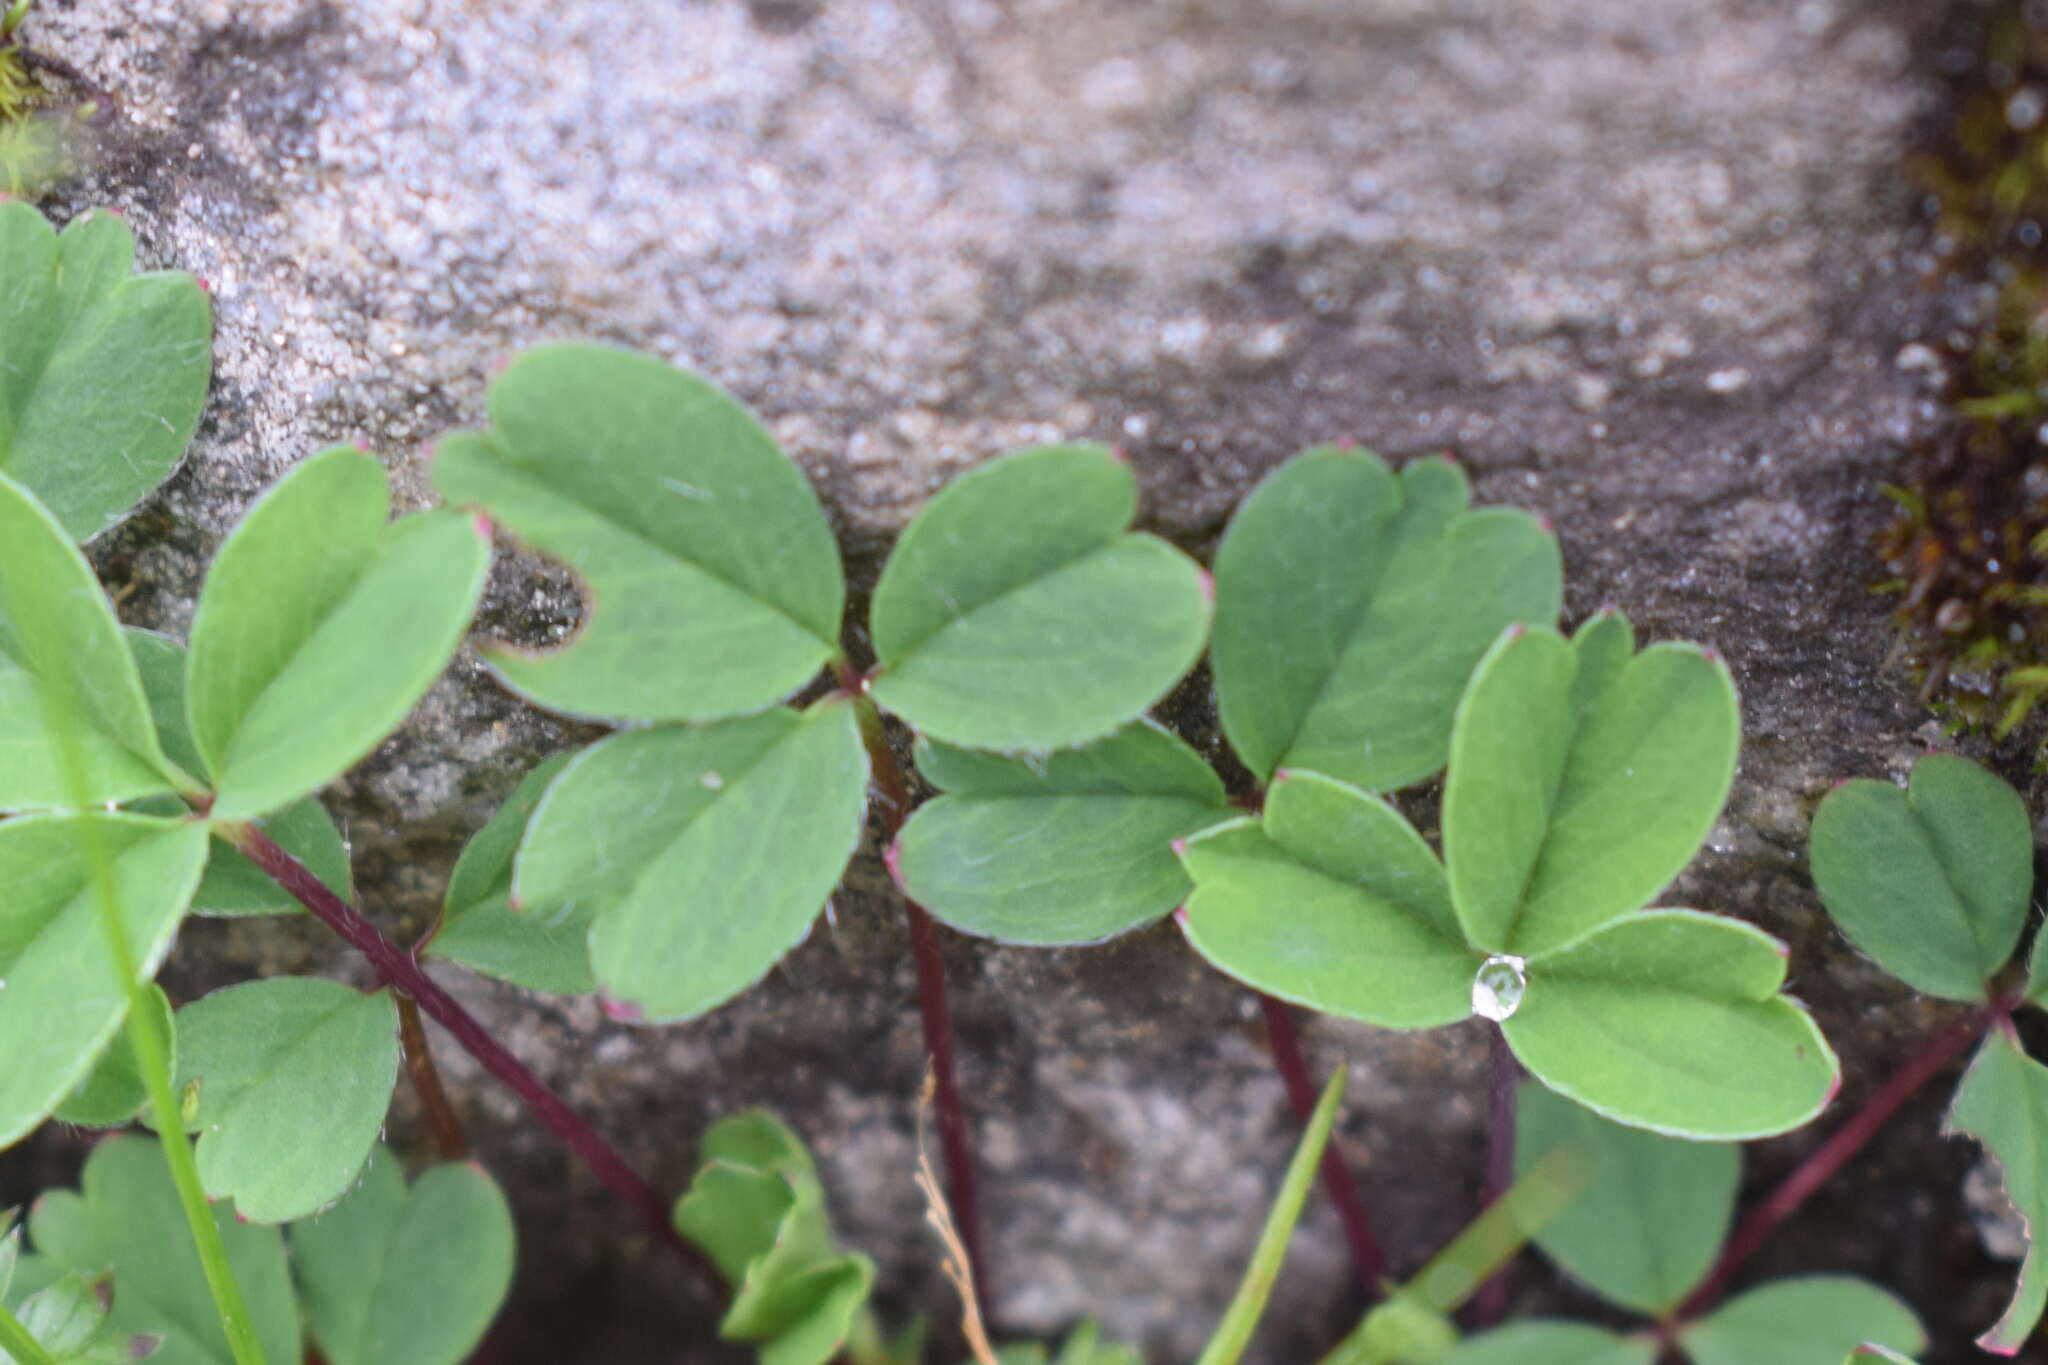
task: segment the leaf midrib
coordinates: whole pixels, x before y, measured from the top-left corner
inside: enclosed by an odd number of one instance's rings
[[[949,615],[943,623],[930,631],[891,660],[886,661],[874,676],[877,682],[889,673],[899,671],[923,650],[965,620],[1051,578],[1065,573],[1086,561],[1128,540],[1159,540],[1153,537],[1131,530],[1127,527],[1077,554],[974,603],[966,609]]]

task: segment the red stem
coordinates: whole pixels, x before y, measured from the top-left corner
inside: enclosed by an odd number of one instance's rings
[[[1329,1197],[1338,1212],[1351,1252],[1355,1274],[1368,1299],[1378,1299],[1387,1264],[1373,1230],[1367,1211],[1334,1142],[1325,1147],[1320,1163],[1320,1174]],[[1313,1111],[1318,1093],[1308,1073],[1290,1006],[1262,992],[1257,995],[1263,1011],[1271,1050],[1297,1121],[1305,1124]]]
[[[338,897],[292,856],[252,824],[217,827],[219,833],[368,960],[381,978],[403,996],[409,996],[489,1072],[514,1091],[529,1110],[638,1216],[657,1241],[678,1256],[716,1299],[725,1296],[724,1281],[710,1261],[680,1236],[671,1223],[667,1202],[614,1148],[497,1041],[408,954],[383,936],[357,909]]]
[[[1514,1179],[1519,1067],[1501,1029],[1497,1025],[1489,1029],[1490,1094],[1489,1099],[1489,1146],[1480,1207],[1490,1207],[1508,1191]],[[1509,1262],[1502,1265],[1479,1289],[1474,1300],[1473,1315],[1476,1326],[1489,1328],[1506,1318],[1510,1294]]]
[[[399,991],[395,996],[400,1022],[401,1047],[408,1075],[428,1127],[434,1137],[440,1156],[447,1161],[465,1161],[471,1154],[464,1130],[442,1083],[430,1049],[417,1002]]]
[[[1712,1305],[1727,1288],[1736,1270],[1822,1185],[1873,1138],[1913,1094],[1982,1035],[2002,1013],[1995,1007],[1975,1010],[1921,1047],[1848,1121],[1802,1161],[1768,1197],[1747,1215],[1708,1275],[1672,1315],[1678,1320],[1691,1319]]]
[[[934,920],[897,882],[905,907],[918,987],[919,1008],[927,1056],[934,1078],[935,1102],[948,1198],[968,1258],[976,1295],[984,1306],[991,1303],[979,1208],[972,1135],[956,1073],[945,969]],[[889,743],[879,710],[849,666],[842,661],[838,667],[839,682],[852,698],[882,808],[884,847],[892,850],[911,809],[908,781]]]

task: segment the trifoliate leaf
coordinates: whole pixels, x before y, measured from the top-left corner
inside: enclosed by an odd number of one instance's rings
[[[63,1270],[94,1274],[111,1268],[114,1276],[114,1302],[108,1325],[125,1333],[161,1333],[164,1339],[152,1365],[235,1365],[160,1146],[152,1139],[116,1135],[96,1144],[86,1162],[80,1192],[58,1190],[45,1193],[33,1209],[28,1229],[42,1259]],[[297,1308],[279,1229],[237,1222],[233,1205],[221,1202],[211,1209],[267,1361],[294,1362],[301,1356]]]
[[[1443,803],[1444,861],[1457,914],[1471,943],[1490,952],[1528,957],[1572,942],[1644,905],[1674,878],[1695,854],[1728,796],[1739,743],[1739,712],[1729,672],[1718,657],[1691,645],[1659,644],[1616,666],[1615,625],[1595,619],[1571,644],[1551,629],[1510,629],[1481,662],[1458,709]]]
[[[524,353],[491,385],[489,431],[444,440],[431,468],[435,485],[449,502],[480,507],[515,537],[575,571],[585,591],[585,619],[565,646],[541,652],[487,645],[482,653],[509,687],[544,707],[593,718],[707,721],[757,711],[797,690],[837,653],[844,587],[836,541],[804,476],[746,409],[713,384],[652,358],[596,345],[548,346]]]
[[[1802,1365],[1835,1361],[1867,1341],[1910,1355],[1925,1349],[1927,1339],[1914,1313],[1891,1294],[1870,1283],[1850,1276],[1813,1275],[1775,1281],[1743,1294],[1679,1331],[1679,1342],[1694,1365]]]
[[[1469,1013],[1471,980],[1481,957],[1464,943],[1453,918],[1441,868],[1421,837],[1384,800],[1316,774],[1288,774],[1273,784],[1262,818],[1228,823],[1185,841],[1181,857],[1196,886],[1186,906],[1184,929],[1191,944],[1218,969],[1272,995],[1325,1012],[1396,1028],[1418,1028],[1453,1022]]]
[[[513,860],[529,819],[549,783],[568,764],[570,755],[555,755],[537,766],[465,847],[450,878],[440,926],[425,951],[528,989],[557,994],[584,994],[597,989],[589,961],[588,931],[596,906],[590,901],[547,911],[517,911],[510,906]]]
[[[1588,1324],[1529,1319],[1471,1337],[1438,1360],[1434,1365],[1653,1365],[1660,1352],[1655,1340],[1626,1336]]]
[[[195,278],[175,271],[131,275],[135,242],[124,220],[108,210],[88,210],[58,234],[25,202],[0,202],[0,471],[34,491],[73,540],[87,540],[115,524],[175,470],[196,428],[211,376],[211,302]]]
[[[420,513],[387,525],[390,490],[374,457],[340,447],[302,462],[260,499],[220,549],[203,587],[191,630],[187,697],[192,739],[219,784],[212,814],[219,820],[246,820],[272,813],[337,777],[394,730],[451,660],[481,593],[489,544],[471,520],[449,512]]]
[[[1070,747],[1101,738],[1140,716],[1192,668],[1206,640],[1211,603],[1200,567],[1162,540],[1128,531],[1137,506],[1137,482],[1130,467],[1105,447],[1072,444],[1021,451],[980,466],[950,483],[916,516],[897,541],[877,586],[870,618],[880,671],[871,688],[875,700],[933,738],[965,748],[1015,753]]]
[[[1544,1085],[1618,1122],[1679,1137],[1730,1142],[1771,1135],[1798,1127],[1822,1111],[1839,1082],[1839,1063],[1811,1017],[1796,1002],[1779,994],[1787,966],[1783,944],[1744,923],[1687,910],[1654,910],[1630,916],[1568,947],[1528,960],[1526,997],[1501,1027],[1516,1056]]]
[[[199,877],[207,849],[203,825],[113,814],[25,816],[0,823],[0,940],[0,1055],[0,1148],[13,1143],[40,1123],[81,1083],[126,1016],[127,994],[108,955],[101,914],[80,841],[81,829],[111,863],[114,895],[136,962],[138,984],[150,980],[167,951]]]
[[[395,1083],[399,1058],[397,1009],[387,990],[364,994],[334,981],[278,976],[216,991],[178,1011],[178,1091],[197,1095],[196,1111],[187,1116],[188,1130],[198,1132],[198,1169],[209,1196],[234,1199],[244,1218],[269,1224],[303,1217],[340,1197],[357,1178],[380,1132]]]
[[[667,726],[618,734],[585,750],[551,783],[531,819],[514,868],[512,902],[522,913],[552,916],[591,906],[590,960],[601,989],[657,1022],[692,1017],[725,1002],[758,980],[806,934],[841,877],[863,824],[868,769],[851,702],[827,699],[802,714],[785,708],[702,727]]]
[[[186,652],[182,643],[162,634],[130,628],[123,631],[136,663],[163,746],[174,762],[197,774],[208,770],[192,741],[185,697]],[[309,869],[341,899],[353,901],[352,869],[347,845],[337,826],[317,797],[306,797],[253,824]],[[193,899],[192,913],[208,916],[302,913],[304,907],[217,833],[210,846],[206,873]]]
[[[1947,1126],[1980,1141],[1997,1161],[2003,1174],[2006,1194],[2027,1224],[2028,1248],[2012,1301],[1998,1323],[1978,1339],[1979,1347],[2000,1354],[2013,1354],[2029,1338],[2048,1304],[2048,1256],[2044,1256],[2039,1233],[2048,1223],[2048,1069],[2026,1055],[2009,1029],[1999,1028],[1988,1036],[1957,1089]]]
[[[109,1041],[89,1075],[57,1108],[54,1116],[62,1121],[96,1129],[121,1127],[137,1117],[147,1102],[147,1094],[135,1055],[124,1030],[116,1033]],[[158,1036],[170,1043],[170,1060],[175,1070],[176,1033],[172,1010],[166,995],[153,983],[143,990],[143,1000],[158,1017]]]
[[[910,897],[957,930],[1000,941],[1043,945],[1097,942],[1162,916],[1182,903],[1191,885],[1172,849],[1172,842],[1230,817],[1221,781],[1193,749],[1151,721],[1140,721],[1082,748],[1055,751],[1041,760],[1012,759],[921,740],[916,766],[944,795],[919,807],[902,832],[891,863]]]
[[[378,1145],[354,1188],[333,1207],[289,1226],[291,1258],[300,1280],[311,1336],[331,1365],[459,1365],[482,1337],[510,1289],[515,1231],[505,1197],[490,1176],[475,1164],[447,1164],[429,1169],[408,1188],[394,1158]]]
[[[1298,454],[1260,484],[1237,510],[1216,555],[1217,615],[1212,656],[1221,721],[1234,748],[1262,781],[1281,769],[1311,769],[1377,792],[1406,786],[1444,766],[1454,710],[1473,668],[1507,625],[1554,623],[1561,599],[1561,564],[1555,539],[1528,513],[1504,508],[1469,510],[1466,479],[1447,459],[1416,460],[1397,477],[1370,452],[1323,447]]]
[[[1741,1177],[1739,1148],[1726,1144],[1681,1141],[1618,1125],[1531,1082],[1520,1088],[1514,1149],[1517,1171],[1525,1173],[1558,1147],[1569,1147],[1588,1180],[1575,1198],[1532,1235],[1549,1259],[1607,1299],[1655,1318],[1677,1306],[1710,1268],[1726,1234]]]
[[[1815,884],[1834,921],[1847,937],[1888,971],[1924,993],[1970,1002],[1986,998],[1986,980],[2005,966],[2025,925],[2033,879],[2032,827],[2021,800],[2010,786],[1967,759],[1935,754],[1918,761],[1904,790],[1888,782],[1853,780],[1828,793],[1814,816],[1809,847]]]
[[[167,792],[198,790],[198,781],[173,765],[160,747],[143,688],[111,607],[92,570],[52,515],[20,485],[0,472],[0,812],[103,804]],[[69,749],[61,739],[56,724],[69,728]]]

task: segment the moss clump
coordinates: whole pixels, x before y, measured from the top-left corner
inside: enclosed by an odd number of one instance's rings
[[[1951,112],[1929,150],[1914,159],[1914,172],[1929,189],[1947,267],[1975,275],[1996,300],[1974,343],[1952,355],[1948,393],[1954,421],[1938,439],[1914,454],[1900,486],[1888,490],[1900,509],[1880,542],[1908,655],[1921,678],[1921,695],[1960,722],[2008,733],[2028,721],[2048,694],[2048,248],[2048,5],[2002,0],[1991,6],[1961,6],[1959,21],[1938,47],[1952,93]]]
[[[29,9],[29,0],[19,0],[0,15],[0,193],[31,198],[63,176],[69,163],[62,120],[47,108],[47,100],[17,36]]]

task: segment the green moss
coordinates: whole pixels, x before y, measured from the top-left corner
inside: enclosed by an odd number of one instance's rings
[[[1906,654],[1920,677],[1922,698],[1962,725],[1990,727],[2002,736],[2029,722],[2048,696],[2048,248],[2048,18],[2018,0],[2001,0],[1988,8],[1959,6],[1960,25],[1940,47],[1950,56],[1951,113],[1929,150],[1914,158],[1913,171],[1929,191],[1946,265],[1995,289],[1995,303],[1975,340],[1953,354],[1948,399],[1955,419],[1937,438],[1913,454],[1899,486],[1888,490],[1900,510],[1880,542]]]

